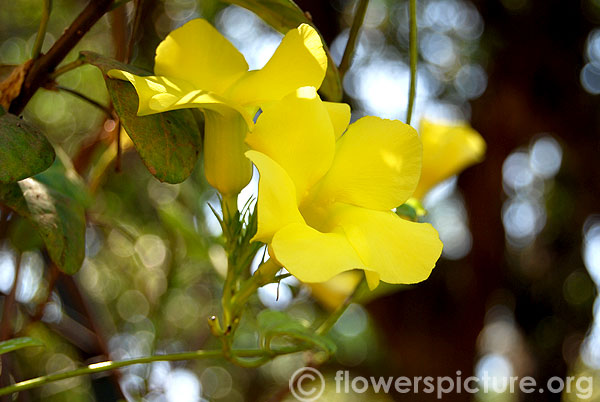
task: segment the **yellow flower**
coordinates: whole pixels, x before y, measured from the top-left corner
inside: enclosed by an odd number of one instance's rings
[[[390,211],[411,197],[419,179],[421,167],[421,143],[415,130],[401,122],[365,117],[350,125],[342,136],[351,116],[348,105],[322,102],[313,87],[305,87],[266,107],[246,141],[252,150],[246,153],[260,171],[258,199],[258,229],[255,239],[269,244],[270,255],[296,277],[305,282],[323,282],[344,271],[355,269],[364,270],[370,288],[375,288],[380,280],[391,283],[415,283],[427,279],[443,249],[437,233],[430,224],[409,222]]]
[[[467,123],[447,124],[437,124],[422,118],[420,125],[420,133],[423,146],[423,168],[421,178],[414,194],[415,198],[422,199],[431,188],[472,165],[482,160],[485,153],[486,145],[479,133],[470,127]]]
[[[109,70],[108,75],[113,78],[127,80],[133,84],[139,97],[138,115],[143,116],[183,108],[200,108],[205,115],[205,137],[204,141],[205,173],[208,181],[224,195],[235,195],[249,182],[252,172],[251,164],[244,156],[245,150],[244,137],[253,124],[253,118],[259,107],[265,103],[278,100],[297,88],[308,85],[319,87],[325,75],[327,60],[319,35],[310,25],[303,24],[287,33],[271,59],[261,70],[248,71],[248,65],[242,54],[208,22],[202,19],[195,19],[170,33],[160,44],[156,51],[154,75],[143,77],[119,70]]]
[[[420,126],[420,135],[423,146],[423,163],[421,177],[418,185],[409,203],[423,198],[431,188],[483,159],[486,147],[485,142],[479,134],[466,123],[448,124],[438,124],[422,118]],[[332,310],[341,305],[344,301],[355,289],[360,281],[360,275],[355,272],[349,272],[337,276],[324,283],[311,286],[313,296],[326,307]]]

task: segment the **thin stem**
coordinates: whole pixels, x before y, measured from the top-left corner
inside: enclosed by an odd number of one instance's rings
[[[334,312],[319,326],[315,332],[318,335],[323,335],[329,332],[342,315],[362,291],[363,288],[367,281],[363,278],[359,283],[354,290]]]
[[[346,45],[342,59],[339,66],[339,71],[340,77],[343,77],[349,67],[351,63],[355,48],[357,39],[358,39],[358,34],[364,20],[369,1],[370,0],[359,0],[353,22],[350,31],[347,44]]]
[[[16,312],[16,308],[15,304],[16,298],[16,292],[19,285],[20,269],[22,253],[18,251],[16,255],[15,268],[15,273],[12,287],[8,295],[4,297],[4,302],[2,315],[2,319],[0,323],[0,342],[11,338],[14,332],[13,329],[13,317]],[[4,385],[10,383],[10,375],[12,363],[11,357],[8,355],[2,355],[0,358],[0,363],[3,371],[0,374],[0,385]],[[9,398],[2,398],[3,401]]]
[[[134,2],[135,10],[132,29],[129,40],[127,46],[126,54],[126,58],[125,62],[128,63],[131,61],[132,56],[137,34],[141,21],[143,0],[135,0]]]
[[[250,297],[257,289],[267,284],[272,282],[274,277],[281,268],[276,262],[271,258],[259,266],[259,267],[252,277],[245,281],[240,288],[238,292],[232,299],[232,304],[239,307],[243,306]]]
[[[115,165],[115,171],[117,172],[121,172],[121,163],[122,153],[121,134],[121,130],[122,126],[120,121],[119,121],[117,130],[116,135],[117,152],[116,156]]]
[[[114,370],[123,367],[139,364],[145,364],[160,361],[176,361],[223,357],[223,350],[199,350],[197,351],[170,354],[149,356],[119,361],[108,361],[91,364],[87,366],[65,372],[47,375],[24,381],[0,389],[0,395],[5,395],[38,387],[48,383],[54,382],[74,377]],[[233,350],[232,354],[238,359],[242,358],[255,359],[264,363],[263,359],[288,354],[299,352],[306,349],[293,346],[272,351],[267,351],[255,349]],[[251,361],[244,364],[252,364]]]
[[[66,64],[56,69],[49,75],[49,79],[52,81],[54,80],[61,75],[67,72],[86,64],[85,60],[82,58],[78,58],[72,62]]]
[[[32,322],[36,322],[42,319],[46,306],[50,303],[53,291],[60,273],[57,267],[54,263],[50,263],[48,270],[48,276],[47,280],[48,282],[48,288],[46,297],[44,302],[40,303],[37,307],[31,319]]]
[[[74,96],[80,99],[89,103],[102,111],[110,117],[112,117],[112,110],[96,101],[77,91],[60,85],[56,85],[55,88],[62,91],[69,93]]]
[[[37,59],[40,55],[43,44],[46,34],[48,22],[50,15],[52,7],[52,0],[42,0],[43,2],[42,14],[40,24],[36,38],[33,46],[32,53],[32,59]]]
[[[410,60],[410,80],[408,105],[406,119],[406,124],[410,124],[412,116],[416,94],[417,66],[418,57],[417,42],[417,23],[416,0],[409,0],[409,38]]]
[[[13,330],[12,326],[13,312],[13,308],[16,298],[16,293],[19,283],[21,259],[22,256],[20,252],[17,252],[16,257],[13,285],[9,293],[5,298],[3,308],[2,319],[0,323],[0,342],[11,338]]]

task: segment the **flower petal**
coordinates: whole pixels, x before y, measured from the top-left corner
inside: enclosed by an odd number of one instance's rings
[[[271,100],[278,100],[299,87],[308,86],[320,87],[325,75],[327,64],[327,58],[319,34],[310,25],[302,24],[296,29],[290,30],[285,36],[269,62],[260,70],[249,72],[234,85],[229,93],[229,97],[244,105],[258,105]]]
[[[330,118],[334,128],[335,138],[337,141],[342,135],[348,126],[351,116],[351,112],[350,107],[347,103],[329,102],[323,102],[323,103],[327,109]]]
[[[188,82],[182,80],[156,76],[139,76],[126,71],[113,69],[108,71],[108,76],[111,78],[129,81],[135,88],[139,98],[138,111],[139,116],[147,115],[161,112],[166,110],[158,110],[150,108],[150,103],[154,96],[163,94],[169,96],[179,99],[183,97],[194,90],[193,86]]]
[[[138,116],[142,116],[179,109],[190,108],[196,108],[212,110],[225,115],[235,111],[243,117],[249,127],[253,126],[252,114],[250,110],[229,102],[222,97],[214,93],[196,89],[189,83],[180,79],[158,76],[140,76],[121,70],[109,70],[108,77],[129,81],[135,88],[139,98],[138,111]]]
[[[260,174],[258,197],[257,205],[258,211],[258,227],[257,232],[253,239],[266,243],[270,242],[272,237],[278,230],[287,225],[293,223],[299,223],[304,224],[304,220],[298,210],[296,198],[296,190],[292,181],[283,168],[265,154],[255,151],[247,151],[246,155],[256,166]]]
[[[385,282],[399,284],[417,283],[426,279],[430,274],[440,256],[443,246],[435,229],[429,223],[417,223],[404,220],[392,212],[370,210],[350,205],[338,204],[333,209],[329,225],[333,228],[342,228],[348,239],[366,266],[367,279],[371,288],[377,283],[374,273],[378,274],[380,279]]]
[[[192,84],[195,88],[222,94],[248,70],[248,66],[242,54],[205,19],[194,19],[173,31],[160,43],[156,50],[154,73],[158,75],[172,77],[184,80]]]
[[[250,147],[267,155],[281,166],[291,178],[295,186],[298,200],[303,199],[308,189],[325,174],[331,165],[334,155],[335,144],[333,127],[326,109],[313,87],[304,87],[287,96],[281,101],[270,104],[259,117],[253,130],[248,136],[246,140]]]
[[[420,132],[423,145],[423,168],[421,178],[414,194],[415,198],[422,198],[432,187],[454,175],[459,173],[466,168],[482,160],[485,152],[486,144],[482,137],[466,123],[449,125],[445,124],[439,124],[423,119],[420,125]]]
[[[277,232],[274,236],[271,245],[275,258],[292,274],[300,280],[306,283],[327,281],[339,273],[356,268],[365,268],[363,263],[352,246],[344,235],[339,233],[322,233],[304,224],[290,224]]]
[[[344,272],[323,283],[314,283],[310,284],[311,294],[313,297],[329,310],[332,311],[341,306],[344,302],[355,290],[363,278],[363,273],[357,270]]]
[[[323,200],[331,200],[383,211],[392,209],[404,203],[412,194],[419,180],[421,165],[421,143],[415,130],[401,122],[369,116],[360,119],[351,125],[343,136],[337,141],[335,157],[331,168],[320,184],[318,197]]]

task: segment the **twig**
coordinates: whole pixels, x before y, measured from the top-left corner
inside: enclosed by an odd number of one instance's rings
[[[117,151],[115,163],[115,172],[119,173],[121,170],[122,147],[121,144],[121,131],[122,125],[120,121],[119,120],[116,135],[116,139]]]
[[[110,117],[112,117],[112,110],[108,107],[103,105],[96,101],[77,91],[60,85],[55,85],[54,88],[68,93],[94,106],[102,111]]]
[[[191,360],[207,358],[218,358],[223,357],[223,350],[199,350],[197,351],[160,355],[156,355],[119,361],[107,361],[88,365],[88,366],[60,373],[52,374],[20,382],[0,389],[0,395],[6,395],[17,392],[38,387],[48,383],[70,378],[114,370],[123,367],[139,364],[145,364],[160,361],[176,361]],[[304,348],[294,347],[290,347],[267,351],[255,349],[233,350],[232,352],[237,358],[258,359],[296,353],[305,350]]]
[[[11,324],[13,312],[13,306],[15,302],[16,292],[18,285],[20,271],[21,253],[17,251],[17,256],[15,266],[15,272],[13,284],[12,288],[8,295],[5,298],[3,308],[2,319],[0,323],[0,341],[6,340],[10,338],[12,330]]]
[[[110,357],[108,344],[95,317],[90,310],[88,302],[80,290],[78,284],[73,276],[62,274],[60,276],[69,296],[73,299],[74,304],[78,306],[89,325],[89,327],[95,336],[100,352],[108,358]],[[121,389],[119,380],[120,376],[119,373],[114,373],[111,377],[116,391],[121,394],[121,397],[125,398]]]
[[[53,81],[58,77],[63,74],[74,69],[86,64],[85,60],[80,57],[79,58],[56,69],[50,74],[49,75],[49,80]]]
[[[369,0],[359,0],[352,25],[350,30],[348,39],[341,62],[340,61],[339,70],[340,77],[343,77],[347,71],[351,63],[356,45],[356,42],[358,38],[358,34],[363,23],[366,12],[368,6]]]
[[[409,14],[410,18],[409,27],[409,37],[410,59],[410,76],[409,95],[406,119],[406,124],[410,125],[414,106],[414,102],[416,94],[417,66],[418,53],[417,46],[417,25],[416,4],[416,0],[409,0]]]
[[[21,253],[17,252],[13,285],[8,295],[5,296],[2,315],[2,319],[0,323],[0,341],[11,339],[13,331],[12,324],[17,287],[19,282],[20,265],[21,261]],[[6,355],[2,355],[0,359],[2,370],[0,374],[0,384],[3,385],[10,383],[10,356]],[[6,398],[2,398],[2,401],[9,400]]]
[[[329,332],[332,328],[349,306],[362,291],[363,288],[367,281],[363,278],[359,283],[354,290],[334,312],[328,316],[326,320],[319,326],[315,332],[318,335],[323,335]]]
[[[9,111],[19,116],[35,92],[49,80],[49,75],[67,55],[96,22],[109,10],[114,0],[95,0],[89,2],[86,7],[66,30],[62,36],[57,40],[48,52],[35,60],[25,79],[19,96],[12,101]]]
[[[40,321],[44,314],[45,308],[48,304],[50,302],[55,285],[60,273],[60,272],[56,266],[52,261],[49,266],[48,273],[48,292],[45,301],[39,304],[36,309],[31,319],[34,322]]]
[[[134,0],[135,14],[134,13],[133,25],[128,44],[125,62],[128,63],[130,62],[133,54],[133,50],[136,39],[136,37],[141,21],[143,0]]]
[[[32,53],[32,59],[37,59],[40,54],[46,34],[48,22],[52,6],[52,0],[42,0],[43,2],[42,14],[40,24],[36,38],[33,46]]]

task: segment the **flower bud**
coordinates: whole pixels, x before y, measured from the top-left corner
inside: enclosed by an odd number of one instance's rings
[[[250,181],[252,174],[252,164],[244,154],[247,149],[244,140],[248,130],[246,122],[238,113],[231,112],[226,115],[210,110],[204,110],[205,120],[204,151],[204,168],[207,181],[220,192],[223,197],[229,197],[237,195]]]

